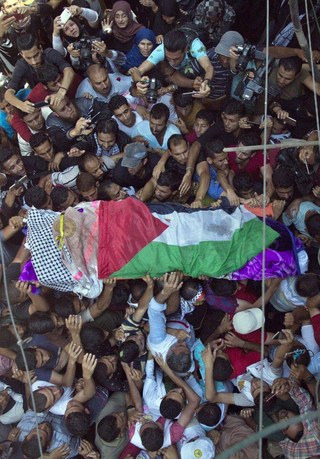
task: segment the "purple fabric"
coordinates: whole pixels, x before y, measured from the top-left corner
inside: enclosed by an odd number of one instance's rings
[[[32,262],[30,259],[24,266],[19,278],[20,281],[27,282],[33,282],[38,281],[38,279],[35,271],[33,267]],[[36,294],[36,295],[40,293],[40,289],[32,285],[31,292],[31,293]]]

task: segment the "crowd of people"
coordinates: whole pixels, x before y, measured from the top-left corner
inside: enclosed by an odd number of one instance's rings
[[[296,40],[287,1],[270,1],[270,29],[265,31],[265,3],[248,0],[105,0],[43,1],[1,0],[0,23],[0,128],[1,244],[3,251],[0,274],[0,454],[2,458],[93,459],[188,459],[204,457],[211,458],[259,431],[259,400],[263,398],[263,428],[315,410],[318,397],[317,379],[320,372],[320,179],[319,124],[320,84],[312,76],[310,62]],[[279,277],[277,270],[266,281],[263,297],[261,283],[249,274],[248,279],[193,277],[179,271],[166,272],[159,278],[118,279],[111,277],[103,279],[103,292],[94,300],[41,285],[30,273],[26,218],[29,208],[60,213],[85,201],[121,201],[131,197],[144,203],[175,203],[191,209],[210,208],[230,212],[240,205],[260,218],[264,213],[290,236],[294,249],[308,255],[296,267],[297,276]],[[262,458],[314,459],[320,456],[320,429],[316,419],[295,422],[263,438]],[[303,30],[309,20],[313,65],[320,63],[319,1],[299,2]],[[257,442],[228,457],[254,459],[260,457]],[[268,94],[263,93],[265,77],[270,81]],[[263,142],[272,145],[264,157]],[[270,36],[270,47],[266,50],[266,31]],[[43,252],[43,265],[51,262]]]

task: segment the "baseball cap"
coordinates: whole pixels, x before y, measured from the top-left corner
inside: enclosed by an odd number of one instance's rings
[[[265,320],[264,316],[261,309],[257,308],[253,308],[247,310],[236,313],[233,318],[233,326],[236,332],[240,334],[245,334],[250,333],[261,328]]]
[[[212,442],[209,438],[199,438],[194,441],[187,443],[183,444],[180,454],[182,459],[190,459],[195,458],[210,459],[214,458],[215,454],[215,448]]]
[[[229,50],[231,46],[233,46],[244,43],[244,40],[240,33],[239,33],[235,31],[228,31],[222,36],[220,41],[216,47],[215,50],[216,53],[227,57],[231,57],[230,56]]]
[[[123,159],[122,160],[121,165],[124,167],[130,168],[134,168],[138,166],[143,159],[147,156],[147,150],[146,148],[143,144],[136,142],[128,145],[125,150]]]

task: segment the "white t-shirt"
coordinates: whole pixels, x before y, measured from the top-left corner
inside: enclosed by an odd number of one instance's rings
[[[136,120],[133,126],[131,127],[127,127],[114,116],[112,118],[116,121],[118,125],[120,130],[124,132],[131,137],[132,137],[132,133],[135,126],[139,124],[139,123],[143,121],[143,118],[135,111],[132,112],[136,115]]]
[[[64,392],[61,397],[49,410],[51,413],[59,415],[64,415],[68,404],[71,399],[72,401],[74,391],[74,387],[69,387],[63,386]],[[43,381],[36,381],[36,382],[32,384],[32,390],[33,392],[42,387],[52,386],[56,386],[56,385],[49,382]]]

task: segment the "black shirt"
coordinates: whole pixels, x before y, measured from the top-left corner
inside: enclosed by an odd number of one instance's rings
[[[143,178],[138,178],[140,177],[130,175],[127,167],[121,166],[121,161],[118,162],[113,170],[113,174],[112,177],[114,182],[121,186],[128,187],[133,186],[137,190],[143,188],[146,183],[151,179],[153,170],[157,164],[160,158],[156,153],[150,152],[148,154],[148,160],[145,166],[145,172]]]
[[[196,140],[201,144],[201,149],[198,163],[199,162],[206,161],[206,156],[204,152],[204,148],[207,143],[215,139],[219,139],[223,142],[225,147],[237,145],[238,141],[237,137],[230,133],[225,132],[224,127],[222,120],[218,120],[217,123],[212,126],[201,136]]]

